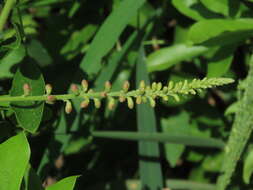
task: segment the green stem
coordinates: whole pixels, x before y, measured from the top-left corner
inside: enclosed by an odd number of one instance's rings
[[[246,83],[245,92],[243,97],[240,101],[240,106],[236,113],[235,120],[232,127],[232,130],[230,134],[228,142],[225,149],[225,154],[223,163],[221,171],[222,173],[218,179],[217,190],[225,190],[229,184],[234,171],[235,171],[237,164],[248,141],[253,129],[253,98],[252,94],[253,88],[253,54],[250,61],[250,69],[248,75],[246,79]]]
[[[0,32],[2,32],[6,22],[12,9],[16,2],[16,0],[6,0],[6,2],[2,10],[0,17]]]

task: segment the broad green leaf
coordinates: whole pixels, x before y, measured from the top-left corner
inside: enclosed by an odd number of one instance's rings
[[[138,143],[139,163],[140,178],[142,182],[142,189],[146,189],[153,190],[161,189],[163,186],[163,180],[160,162],[159,163],[160,153],[159,147],[157,142],[140,142]],[[157,131],[156,119],[153,107],[152,109],[147,103],[145,104],[137,105],[137,120],[138,132],[142,133],[143,132],[148,132],[152,133]],[[144,80],[146,84],[150,83],[147,72],[146,63],[145,64],[146,59],[144,50],[143,45],[139,51],[139,55],[137,60],[136,79],[136,86],[139,86],[139,81]]]
[[[87,53],[83,59],[80,64],[81,69],[87,73],[88,74],[93,74],[98,72],[101,68],[101,61],[104,56],[109,52],[114,45],[118,39],[120,35],[129,22],[131,18],[135,15],[136,15],[138,9],[142,6],[145,1],[146,0],[129,0],[125,1],[122,1],[117,9],[114,10],[107,18],[99,30],[92,42]]]
[[[21,45],[16,49],[10,50],[0,61],[0,78],[12,77],[13,75],[12,71],[11,73],[11,68],[16,64],[22,61],[25,56],[25,49],[23,45]]]
[[[172,0],[172,2],[173,6],[177,8],[178,10],[179,11],[186,16],[195,20],[204,20],[208,18],[213,18],[220,17],[220,16],[212,12],[207,9],[197,0]]]
[[[240,4],[239,0],[232,0],[234,1],[226,0],[200,0],[200,1],[205,7],[211,11],[222,14],[225,16],[234,16],[238,11],[239,10]]]
[[[251,149],[248,153],[244,161],[243,166],[243,181],[247,184],[251,183],[250,182],[250,179],[252,175],[253,171],[253,149]]]
[[[20,67],[15,74],[12,84],[12,87],[10,91],[10,95],[13,96],[22,96],[23,94],[23,85],[27,83],[31,88],[31,92],[30,94],[31,96],[38,95],[43,95],[44,93],[45,85],[43,77],[38,67],[31,61],[33,60],[26,60],[26,62],[20,66]],[[38,128],[40,124],[42,118],[44,105],[44,102],[34,101],[21,101],[19,102],[13,102],[12,101],[11,106],[15,113],[18,122],[21,127],[30,132],[34,133]]]
[[[28,55],[34,59],[39,65],[43,67],[43,66],[47,66],[51,64],[52,63],[52,59],[50,55],[49,55],[47,51],[43,46],[40,41],[36,40],[37,39],[32,39],[29,43],[27,47]]]
[[[147,68],[149,72],[160,71],[165,70],[173,66],[174,65],[186,60],[187,60],[200,55],[204,53],[208,50],[208,48],[203,46],[190,46],[183,44],[178,44],[170,47],[160,49],[149,55],[147,59]]]
[[[76,179],[80,176],[70,176],[72,177],[68,177],[63,179],[55,184],[52,185],[46,188],[46,190],[73,190],[76,182]]]
[[[219,139],[193,136],[169,135],[171,134],[169,134],[152,132],[128,132],[108,131],[95,131],[91,134],[95,137],[106,138],[117,139],[135,141],[151,141],[165,143],[180,144],[184,145],[200,147],[217,148],[224,148],[224,142],[220,140]]]
[[[202,43],[205,45],[212,46],[225,45],[233,43],[244,40],[251,36],[252,36],[253,26],[253,19],[237,19],[233,20],[229,19],[209,19],[207,20],[199,21],[191,27],[187,38],[195,44],[199,44]]]
[[[24,174],[28,164],[30,156],[30,150],[29,145],[24,133],[22,133],[10,138],[1,144],[0,145],[0,161],[1,165],[0,170],[0,190],[19,190],[22,180]]]
[[[183,112],[178,115],[171,117],[170,117],[166,119],[162,119],[161,122],[162,131],[167,134],[172,135],[189,135],[190,131],[189,124],[189,114],[188,116],[187,112]],[[185,145],[178,144],[164,144],[166,158],[172,167],[175,167],[179,158],[180,158],[185,149]]]

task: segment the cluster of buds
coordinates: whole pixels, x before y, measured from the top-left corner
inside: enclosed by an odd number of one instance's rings
[[[72,93],[65,95],[51,95],[52,90],[52,86],[49,84],[46,85],[46,102],[51,104],[58,100],[63,100],[65,103],[65,113],[71,113],[72,109],[72,104],[70,99],[81,98],[82,100],[80,107],[83,108],[87,108],[92,100],[96,108],[101,108],[101,99],[107,99],[107,106],[110,110],[114,109],[118,99],[119,102],[127,102],[128,108],[133,109],[135,103],[138,104],[149,102],[150,106],[155,108],[157,99],[161,99],[168,102],[170,96],[171,97],[178,101],[180,100],[180,95],[185,95],[190,94],[194,95],[204,89],[231,83],[234,81],[232,79],[222,78],[211,78],[209,79],[205,78],[201,80],[195,79],[190,82],[186,81],[177,83],[171,82],[163,86],[161,82],[154,82],[150,85],[146,85],[144,81],[140,81],[138,89],[129,91],[130,87],[130,83],[127,81],[124,82],[121,91],[111,92],[112,86],[109,81],[105,82],[104,90],[100,92],[95,92],[89,88],[88,82],[86,80],[82,80],[81,87],[75,84],[71,85],[70,89]],[[24,84],[23,88],[24,96],[28,96],[31,92],[31,88],[28,84]]]

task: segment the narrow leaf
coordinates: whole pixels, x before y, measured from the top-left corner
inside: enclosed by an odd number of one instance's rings
[[[139,164],[140,176],[142,183],[142,188],[152,190],[162,189],[163,185],[163,180],[160,162],[159,163],[160,154],[159,147],[157,142],[139,142]],[[139,132],[156,132],[156,120],[154,110],[147,104],[137,105],[137,123]],[[136,86],[139,86],[139,81],[144,80],[148,84],[150,83],[147,72],[145,60],[145,54],[144,49],[145,48],[141,47],[139,52],[139,56],[137,61],[136,82]]]
[[[217,46],[218,45],[225,45],[233,43],[244,40],[251,36],[252,36],[253,26],[253,19],[237,19],[233,20],[227,19],[209,19],[207,20],[199,21],[191,27],[187,38],[195,44],[205,43],[205,45],[209,45],[209,46],[213,45]]]
[[[103,24],[99,30],[91,44],[86,56],[84,58],[81,62],[80,67],[88,74],[93,74],[98,72],[101,68],[101,60],[111,49],[114,45],[118,39],[120,35],[129,22],[131,18],[135,15],[136,15],[138,9],[142,6],[145,1],[146,0],[128,0],[126,1],[122,1],[118,8],[113,11],[108,17]]]
[[[95,131],[92,133],[94,137],[108,138],[125,140],[140,141],[152,141],[164,143],[182,144],[184,145],[200,147],[220,148],[224,148],[224,144],[221,140],[212,138],[204,138],[202,137],[188,136],[172,135],[164,133],[148,132],[127,132],[107,131]]]
[[[209,49],[203,46],[188,46],[184,44],[179,44],[170,47],[159,49],[161,50],[156,51],[148,56],[147,61],[147,68],[149,72],[160,71],[168,69],[174,65],[186,60],[193,58],[200,55],[204,53]]]

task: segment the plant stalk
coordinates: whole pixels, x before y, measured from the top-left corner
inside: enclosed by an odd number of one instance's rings
[[[217,190],[225,190],[230,183],[232,175],[236,168],[238,162],[241,156],[251,134],[253,129],[253,98],[252,94],[253,88],[253,54],[250,60],[250,67],[248,75],[246,79],[246,85],[244,94],[241,100],[240,99],[240,104],[239,108],[236,113],[235,118],[229,138],[229,139],[225,148],[225,154],[221,171],[221,175],[218,179]]]

